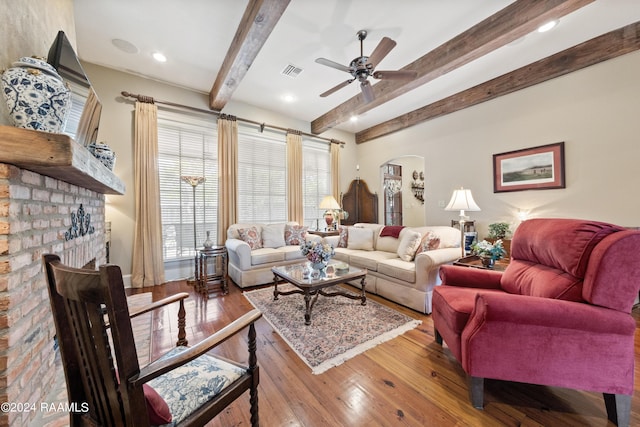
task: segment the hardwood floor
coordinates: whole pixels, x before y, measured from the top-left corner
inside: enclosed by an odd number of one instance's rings
[[[602,394],[560,388],[485,380],[485,410],[474,410],[469,401],[465,375],[458,363],[447,348],[442,348],[435,343],[431,318],[373,295],[368,296],[423,322],[420,326],[392,340],[377,346],[320,375],[312,375],[310,370],[263,318],[257,322],[258,358],[260,367],[259,412],[261,426],[529,426],[614,426],[607,419]],[[154,300],[181,291],[191,292],[191,297],[187,301],[187,339],[193,344],[253,308],[237,287],[231,282],[229,295],[204,299],[183,282],[173,282],[154,288],[145,288],[134,292],[153,291]],[[177,339],[177,305],[155,313],[152,346],[153,359],[173,347]],[[250,426],[248,396],[240,399],[207,425],[217,427]],[[227,342],[217,353],[246,362],[246,332],[240,337]],[[635,380],[636,392],[632,401],[631,425],[640,425],[640,378],[636,369]],[[640,332],[636,332],[636,366],[640,360]],[[640,310],[637,306],[633,312],[636,323],[640,323]]]

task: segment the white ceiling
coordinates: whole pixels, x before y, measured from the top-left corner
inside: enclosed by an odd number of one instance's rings
[[[511,3],[511,0],[452,0],[292,0],[236,91],[231,98],[309,122],[359,93],[357,81],[324,99],[318,95],[350,77],[347,73],[315,63],[315,58],[324,57],[346,65],[359,54],[358,30],[365,29],[370,33],[364,43],[365,55],[369,55],[383,36],[396,40],[397,45],[376,68],[380,70],[399,69]],[[106,0],[74,0],[78,55],[82,60],[206,93],[210,91],[247,4],[247,0]],[[556,29],[546,33],[532,33],[488,55],[361,115],[356,123],[346,122],[336,127],[351,132],[357,132],[498,76],[612,30],[640,21],[640,0],[598,0],[562,18]],[[114,46],[112,39],[126,40],[138,48],[138,53],[126,53]],[[295,79],[279,74],[289,64],[302,68],[303,72]],[[156,63],[151,56],[154,51],[160,51],[168,57],[167,63]],[[288,93],[297,99],[292,103],[285,103],[281,98]]]

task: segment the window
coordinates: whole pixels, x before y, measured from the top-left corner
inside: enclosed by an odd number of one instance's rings
[[[64,129],[64,132],[76,140],[76,134],[78,131],[79,123],[83,112],[84,106],[88,99],[89,89],[70,80],[66,81],[70,89],[71,99],[71,106]]]
[[[217,242],[218,176],[217,139],[217,120],[210,116],[198,116],[158,110],[158,143],[159,155],[158,166],[159,170],[163,247],[163,256],[165,261],[195,256],[195,248],[200,247],[206,239],[206,232],[209,231],[211,240]],[[207,180],[195,188],[195,202],[193,187],[181,180],[181,176],[202,176]],[[194,242],[194,205],[196,233]]]
[[[271,132],[267,129],[262,133],[254,126],[239,123],[238,152],[238,223],[281,223],[287,221],[287,200],[286,181],[287,177],[286,164],[286,145],[285,138],[282,133]]]
[[[330,146],[326,143],[317,142],[308,140],[303,140],[303,190],[304,220],[305,224],[314,228],[321,228],[325,226],[323,216],[324,210],[319,208],[320,203],[324,197],[331,194],[331,173]]]

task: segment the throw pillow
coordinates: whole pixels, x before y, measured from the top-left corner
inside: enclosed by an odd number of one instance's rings
[[[251,250],[259,249],[263,247],[261,235],[258,231],[257,227],[253,226],[251,227],[238,229],[239,237],[250,246]]]
[[[419,232],[413,231],[407,231],[403,236],[400,243],[398,247],[397,253],[400,258],[405,261],[412,261],[415,255],[416,251],[420,244],[422,236]]]
[[[143,390],[147,408],[150,423],[153,425],[161,425],[169,423],[172,421],[172,415],[166,401],[150,386],[146,384],[143,384]]]
[[[149,420],[152,425],[163,425],[172,422],[172,415],[169,407],[165,400],[162,398],[154,388],[147,384],[143,384],[143,392],[147,409]],[[116,370],[116,379],[119,385],[120,383],[119,372]]]
[[[347,248],[348,244],[348,227],[342,226],[338,226],[339,232],[339,239],[337,247],[343,248]]]
[[[370,251],[374,251],[373,244],[373,229],[369,228],[350,227],[348,232],[348,236],[347,249],[357,249]]]
[[[380,237],[390,237],[399,238],[400,233],[405,226],[384,226],[380,232]]]
[[[301,245],[306,239],[306,235],[308,228],[307,226],[291,225],[287,224],[285,227],[284,237],[286,245]]]
[[[439,248],[440,244],[440,238],[434,233],[428,230],[422,238],[420,243],[416,251],[416,255],[420,253],[425,252]]]
[[[263,247],[270,248],[279,248],[285,246],[285,224],[284,223],[280,224],[270,224],[263,227],[262,232],[262,243]]]

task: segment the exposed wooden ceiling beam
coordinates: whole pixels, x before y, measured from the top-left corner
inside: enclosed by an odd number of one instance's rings
[[[209,95],[209,103],[212,110],[220,111],[230,99],[233,93],[240,84],[268,37],[289,4],[291,0],[249,0],[243,16],[233,40],[214,83]]]
[[[366,104],[362,94],[356,95],[330,111],[312,121],[311,126],[312,133],[319,134],[347,120],[354,114],[362,114],[418,87],[491,52],[533,31],[543,24],[566,15],[594,1],[592,0],[554,0],[550,1],[528,0],[518,0],[474,26],[419,58],[401,69],[417,71],[418,75],[416,79],[408,81],[384,80],[372,86],[376,99]]]
[[[491,80],[385,122],[364,130],[356,134],[356,143],[362,143],[453,112],[508,94],[619,56],[635,51],[640,49],[640,21],[595,38]]]

